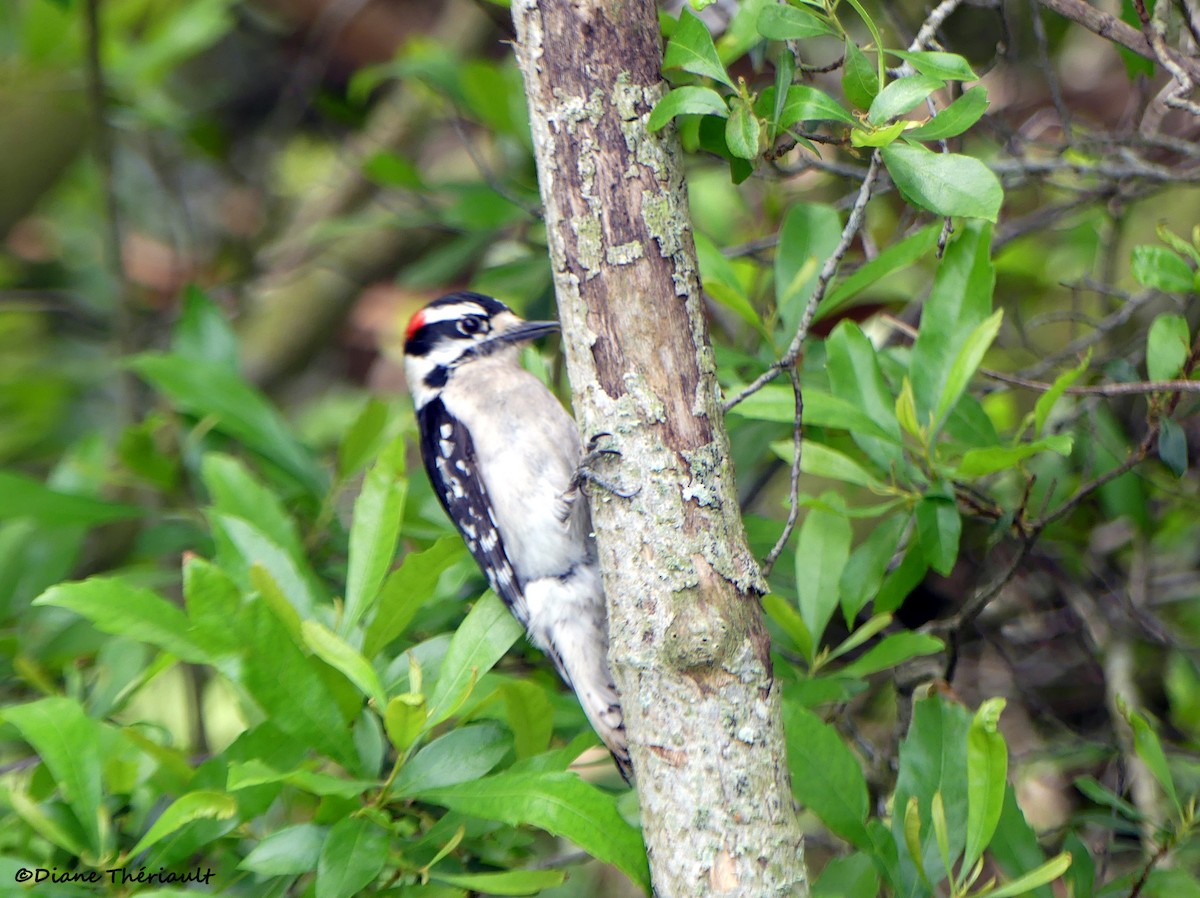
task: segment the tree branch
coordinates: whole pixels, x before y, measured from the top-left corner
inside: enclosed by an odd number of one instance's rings
[[[1145,35],[1111,15],[1100,10],[1081,0],[1038,0],[1042,5],[1079,24],[1098,35],[1148,59],[1158,61],[1155,50]],[[1187,57],[1172,49],[1165,48],[1165,57],[1194,80],[1200,80],[1200,62]]]
[[[661,898],[780,898],[807,894],[801,832],[791,798],[778,688],[772,679],[769,642],[756,599],[764,585],[742,529],[705,319],[678,143],[672,127],[650,134],[645,123],[664,91],[659,23],[652,0],[513,0],[517,58],[525,80],[549,245],[575,408],[584,438],[607,431],[622,454],[622,480],[642,488],[632,499],[592,494],[592,515],[609,609],[610,661],[620,689],[655,892]]]

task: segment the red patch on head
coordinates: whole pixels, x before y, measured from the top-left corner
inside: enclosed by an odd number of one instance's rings
[[[418,330],[420,330],[425,324],[425,310],[423,309],[412,316],[406,330],[406,341],[412,339]]]

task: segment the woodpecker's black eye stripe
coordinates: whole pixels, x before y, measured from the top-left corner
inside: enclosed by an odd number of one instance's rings
[[[451,320],[432,322],[421,327],[405,344],[405,350],[406,354],[419,357],[427,355],[442,341],[447,339],[454,340],[461,339],[462,334],[459,328],[461,321]]]

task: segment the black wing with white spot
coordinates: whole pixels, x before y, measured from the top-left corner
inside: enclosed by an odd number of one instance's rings
[[[478,475],[474,445],[468,430],[446,410],[440,398],[435,398],[418,411],[421,435],[421,452],[427,473],[441,503],[463,537],[470,552],[487,577],[491,586],[524,626],[529,619],[522,588],[507,557],[504,545],[492,512],[492,505],[485,485]]]

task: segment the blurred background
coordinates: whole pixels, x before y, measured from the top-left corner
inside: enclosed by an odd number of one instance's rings
[[[505,4],[464,0],[7,0],[0,4],[0,467],[13,475],[0,494],[0,698],[12,704],[72,683],[108,683],[110,713],[159,727],[181,751],[202,756],[226,748],[248,723],[220,682],[182,670],[143,681],[145,659],[122,666],[132,643],[105,638],[61,610],[31,607],[31,599],[59,580],[114,570],[175,595],[181,557],[216,552],[203,509],[214,488],[199,473],[202,452],[222,444],[204,415],[129,360],[148,351],[187,349],[225,358],[276,406],[312,458],[336,455],[375,397],[387,405],[370,445],[414,433],[398,359],[406,319],[430,298],[464,287],[497,296],[528,317],[554,317],[553,296],[525,106]],[[1200,198],[1200,120],[1158,102],[1164,82],[1150,64],[1029,1],[967,3],[938,34],[983,77],[992,106],[958,148],[989,163],[1008,193],[992,242],[1006,327],[992,364],[1022,377],[1049,382],[1091,350],[1089,373],[1113,382],[1143,379],[1147,322],[1167,310],[1200,324],[1192,275]],[[1005,592],[957,642],[950,668],[915,671],[912,681],[953,671],[952,686],[968,705],[995,694],[1010,698],[1004,721],[1020,805],[1036,832],[1055,842],[1076,831],[1121,871],[1133,870],[1144,833],[1102,801],[1129,792],[1129,774],[1113,737],[1113,680],[1136,690],[1174,747],[1175,770],[1192,795],[1200,788],[1200,534],[1194,401],[1184,397],[1172,448],[1091,497],[1047,534]],[[745,382],[786,345],[789,329],[773,308],[774,251],[787,212],[800,202],[845,212],[861,179],[866,157],[841,138],[782,148],[746,172],[712,149],[696,122],[681,123],[713,339],[725,386]],[[752,545],[761,558],[779,536],[786,513],[788,466],[765,447],[791,436],[787,421],[730,415],[733,452]],[[338,470],[333,489],[303,491],[267,463],[262,475],[298,522],[305,550],[328,585],[344,579],[346,532],[359,469]],[[1146,401],[1135,396],[1078,399],[1067,412],[1087,451],[1037,468],[1041,486],[1076,482],[1097,464],[1113,466],[1143,437]],[[896,614],[912,629],[952,616],[1005,547],[988,519],[966,523],[959,562],[948,576],[919,577]],[[889,795],[903,681],[844,700],[874,799]],[[857,294],[848,315],[874,323],[881,343],[915,320],[937,262],[931,253]],[[880,190],[846,273],[928,223],[893,192]],[[458,558],[413,627],[423,637],[451,631],[482,582],[467,559]],[[451,532],[420,473],[411,442],[402,546],[421,550]],[[545,688],[559,736],[579,731],[579,713],[526,647],[503,670]],[[34,481],[68,493],[141,507],[140,518],[110,522],[76,511],[57,517]],[[923,2],[865,4],[896,46],[907,46],[928,12]],[[1037,398],[994,382],[979,394],[992,421],[1014,426]],[[841,43],[814,41],[807,49],[812,81],[839,96]],[[1137,270],[1135,246],[1176,252],[1187,272],[1175,280]],[[717,3],[702,11],[721,48],[739,40],[738,3]],[[546,895],[619,895],[620,876],[595,870]],[[565,398],[570,395],[557,355],[528,352],[525,361]],[[760,49],[730,63],[757,91],[774,75]],[[1158,894],[1200,895],[1186,854]],[[838,847],[814,820],[809,852],[817,869]],[[773,592],[795,594],[795,572],[785,563],[772,575]],[[773,337],[747,324],[746,303],[770,325]],[[1084,794],[1072,784],[1082,775],[1108,791]]]

